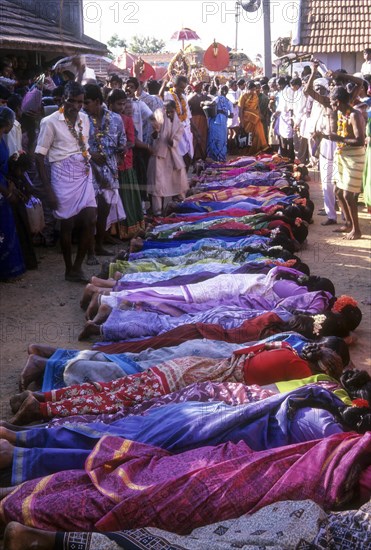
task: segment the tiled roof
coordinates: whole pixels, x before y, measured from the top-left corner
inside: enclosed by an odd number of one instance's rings
[[[366,47],[371,47],[371,0],[301,0],[300,44],[292,47],[292,51],[309,53],[316,52],[330,53],[334,52],[351,53],[361,52]]]
[[[24,8],[8,0],[1,0],[0,11],[0,48],[17,50],[21,49],[62,52],[68,55],[79,53],[99,53],[103,54],[107,51],[105,46],[99,42],[84,36],[80,39],[66,29],[60,27],[57,23],[53,23],[36,15],[30,10]]]

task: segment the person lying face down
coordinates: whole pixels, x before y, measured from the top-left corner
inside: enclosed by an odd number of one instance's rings
[[[192,383],[208,380],[222,382],[239,382],[263,385],[285,380],[308,377],[315,373],[326,373],[337,380],[349,362],[349,355],[339,348],[335,351],[324,344],[307,344],[301,352],[306,359],[302,359],[292,347],[285,342],[267,342],[258,344],[235,351],[231,357],[223,360],[199,357],[184,357],[165,362],[137,374],[125,376],[109,382],[85,383],[43,393],[26,391],[12,398],[11,405],[14,414],[13,423],[18,425],[37,420],[45,420],[58,416],[67,416],[79,414],[98,414],[104,412],[115,412],[121,408],[178,390]]]

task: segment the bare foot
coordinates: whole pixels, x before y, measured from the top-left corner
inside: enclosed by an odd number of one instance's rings
[[[114,256],[114,252],[110,251],[112,250],[104,249],[103,247],[101,248],[96,248],[96,255],[99,256]]]
[[[88,255],[86,260],[86,264],[90,266],[100,265],[100,263],[97,257],[93,254],[89,255]]]
[[[88,340],[91,336],[95,336],[100,335],[100,326],[95,324],[91,321],[88,321],[80,334],[78,338],[79,341]]]
[[[40,410],[40,403],[30,391],[29,394],[23,402],[21,406],[15,415],[11,420],[11,423],[18,425],[24,425],[32,422],[36,420],[42,420],[42,416]]]
[[[107,319],[112,310],[111,306],[110,306],[106,304],[101,304],[94,318],[92,319],[95,324],[103,324]]]
[[[102,288],[113,288],[115,284],[115,281],[112,279],[104,279],[94,276],[92,276],[91,281],[91,283],[97,287]]]
[[[7,526],[4,535],[4,548],[7,550],[28,550],[33,548],[41,550],[54,550],[56,533],[50,532],[27,527],[17,522],[12,521]]]
[[[0,469],[4,469],[9,467],[11,466],[13,461],[14,447],[10,442],[5,439],[0,439]]]
[[[19,427],[9,423],[9,422],[4,421],[0,421],[0,429],[2,428],[6,428],[7,430],[16,432],[19,431],[23,431],[24,429],[23,427]]]
[[[335,233],[347,233],[351,231],[351,225],[345,224],[334,230],[332,231]]]
[[[18,411],[23,403],[27,398],[28,396],[33,394],[29,391],[24,391],[15,395],[10,398],[10,407],[13,413],[19,412]]]
[[[21,373],[19,385],[19,389],[21,392],[27,389],[30,384],[43,376],[46,367],[47,359],[33,354],[28,356],[29,357],[24,368]]]
[[[353,230],[344,235],[343,239],[348,240],[356,240],[361,238],[362,236],[361,232]]]
[[[97,312],[99,308],[100,302],[100,293],[96,292],[95,292],[92,297],[89,305],[87,308],[85,317],[88,321],[89,320],[93,319]]]
[[[70,271],[65,273],[65,280],[69,282],[86,283],[90,282],[89,281],[89,277],[81,270],[75,271],[76,270],[72,270]]]
[[[88,283],[85,288],[83,294],[83,295],[80,301],[80,306],[84,311],[88,307],[92,298],[97,291],[98,293],[98,288],[93,284],[92,283]]]
[[[130,243],[129,252],[132,253],[137,252],[141,250],[143,246],[143,239],[139,238],[141,237],[137,237],[132,239],[131,239]]]
[[[116,281],[120,280],[123,275],[121,272],[117,271],[115,272],[113,277],[115,281]]]
[[[14,445],[16,444],[16,432],[4,426],[0,426],[0,440],[5,440]],[[1,456],[0,459],[1,461]]]
[[[49,346],[42,344],[29,344],[28,349],[28,354],[30,355],[32,354],[37,355],[41,357],[48,358],[52,356],[56,350],[57,348]]]

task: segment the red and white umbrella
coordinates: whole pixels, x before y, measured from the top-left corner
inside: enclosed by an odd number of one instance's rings
[[[125,50],[122,54],[118,55],[115,60],[114,63],[119,69],[124,70],[128,70],[132,69],[133,65],[137,61],[138,57],[133,54],[130,53]]]
[[[184,41],[186,41],[199,40],[200,38],[197,34],[196,32],[191,29],[187,28],[183,28],[178,31],[177,31],[171,36],[171,40],[175,40],[182,41],[182,49],[184,49]]]

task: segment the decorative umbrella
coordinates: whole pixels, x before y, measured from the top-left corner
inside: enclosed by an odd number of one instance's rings
[[[227,48],[223,45],[214,41],[207,49],[204,55],[203,61],[206,68],[211,71],[220,71],[224,69],[229,65],[229,61],[230,57]]]
[[[199,40],[200,38],[195,31],[192,30],[188,28],[183,28],[178,31],[177,31],[171,36],[171,40],[175,40],[182,41],[182,49],[184,49],[184,41]]]
[[[139,70],[140,80],[144,82],[145,81],[156,78],[156,72],[154,68],[148,63],[139,58],[140,65],[139,66]],[[132,76],[135,76],[134,67],[134,65],[131,69],[131,72]]]
[[[138,57],[133,54],[131,54],[125,50],[124,51],[124,52],[116,57],[115,61],[114,62],[116,66],[122,70],[132,69],[135,62],[137,61]]]

